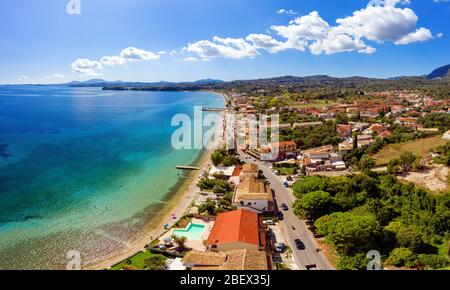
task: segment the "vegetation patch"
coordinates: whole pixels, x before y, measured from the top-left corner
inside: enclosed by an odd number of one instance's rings
[[[400,158],[401,154],[404,152],[410,152],[414,153],[418,157],[423,157],[433,149],[439,146],[445,145],[447,142],[441,138],[441,135],[432,137],[411,141],[405,143],[395,144],[391,144],[381,149],[378,153],[373,156],[378,166],[384,166],[388,164],[392,160]]]
[[[337,268],[342,269],[361,270],[366,269],[368,262],[366,255],[371,250],[376,250],[381,253],[384,266],[408,267],[418,269],[444,269],[450,266],[448,251],[450,236],[450,193],[439,195],[434,195],[410,183],[402,183],[393,175],[370,172],[366,174],[362,174],[346,177],[307,177],[296,183],[293,188],[297,199],[293,206],[296,214],[300,217],[313,220],[317,233],[325,237],[325,242],[333,247],[338,255]]]

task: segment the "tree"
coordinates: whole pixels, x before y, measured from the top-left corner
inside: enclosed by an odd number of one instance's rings
[[[323,216],[316,221],[315,224],[318,233],[324,235],[327,241],[331,242],[336,248],[338,252],[345,254],[350,254],[355,251],[358,250],[362,251],[370,249],[372,244],[381,231],[381,228],[378,222],[374,216],[369,214],[362,215],[349,212],[341,213],[342,212],[337,212],[330,215]]]
[[[397,244],[402,247],[408,248],[414,252],[419,251],[424,245],[423,234],[425,230],[419,226],[415,225],[407,225],[403,223],[398,221],[393,221],[385,228],[389,231],[393,232],[397,241]]]
[[[359,163],[359,168],[364,172],[369,172],[374,166],[375,168],[375,161],[371,156],[365,155],[361,158],[361,159]]]
[[[348,124],[349,120],[347,114],[345,113],[338,113],[335,118],[335,123],[338,124]]]
[[[417,257],[410,249],[401,247],[402,248],[395,248],[390,254],[386,262],[387,265],[392,265],[398,267],[407,267],[412,268],[416,267],[418,262]]]
[[[443,255],[431,254],[419,254],[418,256],[419,264],[421,268],[428,269],[443,269],[449,266],[450,264],[450,258],[447,257]]]
[[[357,132],[354,132],[353,135],[353,150],[356,150],[358,147],[358,136]]]
[[[222,162],[223,162],[224,167],[225,166],[232,166],[236,164],[237,164],[237,157],[233,155],[228,155],[224,157]]]
[[[300,197],[304,194],[310,192],[322,190],[325,190],[326,186],[327,186],[325,177],[324,179],[318,176],[310,176],[301,179],[294,184],[293,186],[293,190],[296,196]]]
[[[215,202],[209,199],[204,203],[202,204],[198,207],[198,211],[200,214],[206,212],[210,215],[214,215],[215,214],[216,204]]]
[[[158,254],[157,255],[153,255],[148,258],[144,261],[144,269],[147,270],[161,270],[165,269],[166,265],[166,257],[162,255]]]
[[[408,172],[411,170],[412,166],[416,160],[416,156],[411,152],[410,152],[407,151],[402,153],[399,159],[399,164],[403,170],[404,172]]]
[[[216,150],[211,156],[211,159],[214,165],[217,166],[221,164],[223,162],[224,158],[223,154],[219,151]]]
[[[172,235],[172,238],[177,245],[178,246],[178,250],[179,252],[183,252],[186,248],[187,237],[181,236]]]
[[[314,191],[316,192],[311,192],[304,195],[299,199],[295,200],[294,207],[295,213],[300,217],[304,219],[311,218],[314,220],[324,215],[329,213],[332,203],[332,199],[331,195],[327,192],[323,191]]]
[[[367,266],[370,261],[366,256],[366,253],[359,253],[351,256],[347,255],[342,255],[339,259],[337,264],[337,268],[340,270],[366,270]]]
[[[390,161],[389,162],[387,166],[387,172],[390,174],[397,175],[399,173],[400,169],[399,165],[400,163],[399,159],[394,159]]]

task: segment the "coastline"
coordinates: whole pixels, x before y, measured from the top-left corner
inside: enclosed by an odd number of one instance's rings
[[[167,193],[168,199],[167,204],[158,210],[158,215],[162,218],[151,220],[142,231],[139,238],[131,242],[131,245],[125,249],[120,249],[104,259],[100,259],[82,267],[85,270],[101,270],[108,269],[140,252],[145,251],[145,247],[170,229],[182,217],[190,210],[197,195],[197,182],[200,176],[209,165],[213,150],[205,149],[191,165],[201,169],[191,173],[184,180],[180,178],[174,186],[174,190]],[[217,127],[215,133],[217,138],[221,139],[222,128]],[[226,106],[227,97],[222,93],[214,92],[221,96]],[[168,230],[164,228],[165,224],[169,224]],[[176,214],[176,219],[173,219],[172,213]],[[223,114],[219,117],[223,119]]]

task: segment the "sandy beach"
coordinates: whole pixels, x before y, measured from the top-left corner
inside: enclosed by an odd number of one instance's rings
[[[133,241],[124,249],[119,250],[115,253],[101,260],[92,262],[88,265],[83,266],[83,269],[90,270],[100,270],[107,269],[138,253],[145,250],[145,246],[149,244],[169,230],[164,229],[164,225],[168,224],[170,229],[181,217],[189,212],[194,201],[198,193],[198,189],[196,185],[201,175],[210,165],[212,150],[205,150],[194,166],[199,167],[200,170],[190,173],[188,178],[181,182],[181,186],[177,188],[170,200],[160,211],[161,218],[150,222],[143,231],[143,232],[137,240]],[[219,144],[223,143],[223,130],[218,126],[216,130],[216,138],[219,137]],[[225,115],[221,115],[222,121]],[[172,218],[175,213],[176,219]]]

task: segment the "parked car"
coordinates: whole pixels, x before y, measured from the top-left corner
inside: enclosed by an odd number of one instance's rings
[[[284,251],[285,247],[286,247],[284,243],[277,243],[276,245],[275,243],[275,248],[276,252],[279,252],[280,253]]]
[[[294,240],[296,248],[299,250],[305,250],[305,246],[303,242],[299,239],[296,239]]]
[[[273,220],[264,220],[263,223],[265,225],[274,225],[275,224]]]
[[[283,202],[280,206],[280,208],[284,210],[284,211],[288,211],[289,210],[288,206],[284,203]]]
[[[284,218],[284,216],[282,212],[280,211],[281,212],[277,212],[276,216],[277,220],[282,221]]]
[[[283,185],[285,188],[289,188],[289,183],[288,182],[284,182]]]
[[[307,270],[319,270],[319,269],[316,264],[310,264],[312,265],[307,265],[305,266]]]

